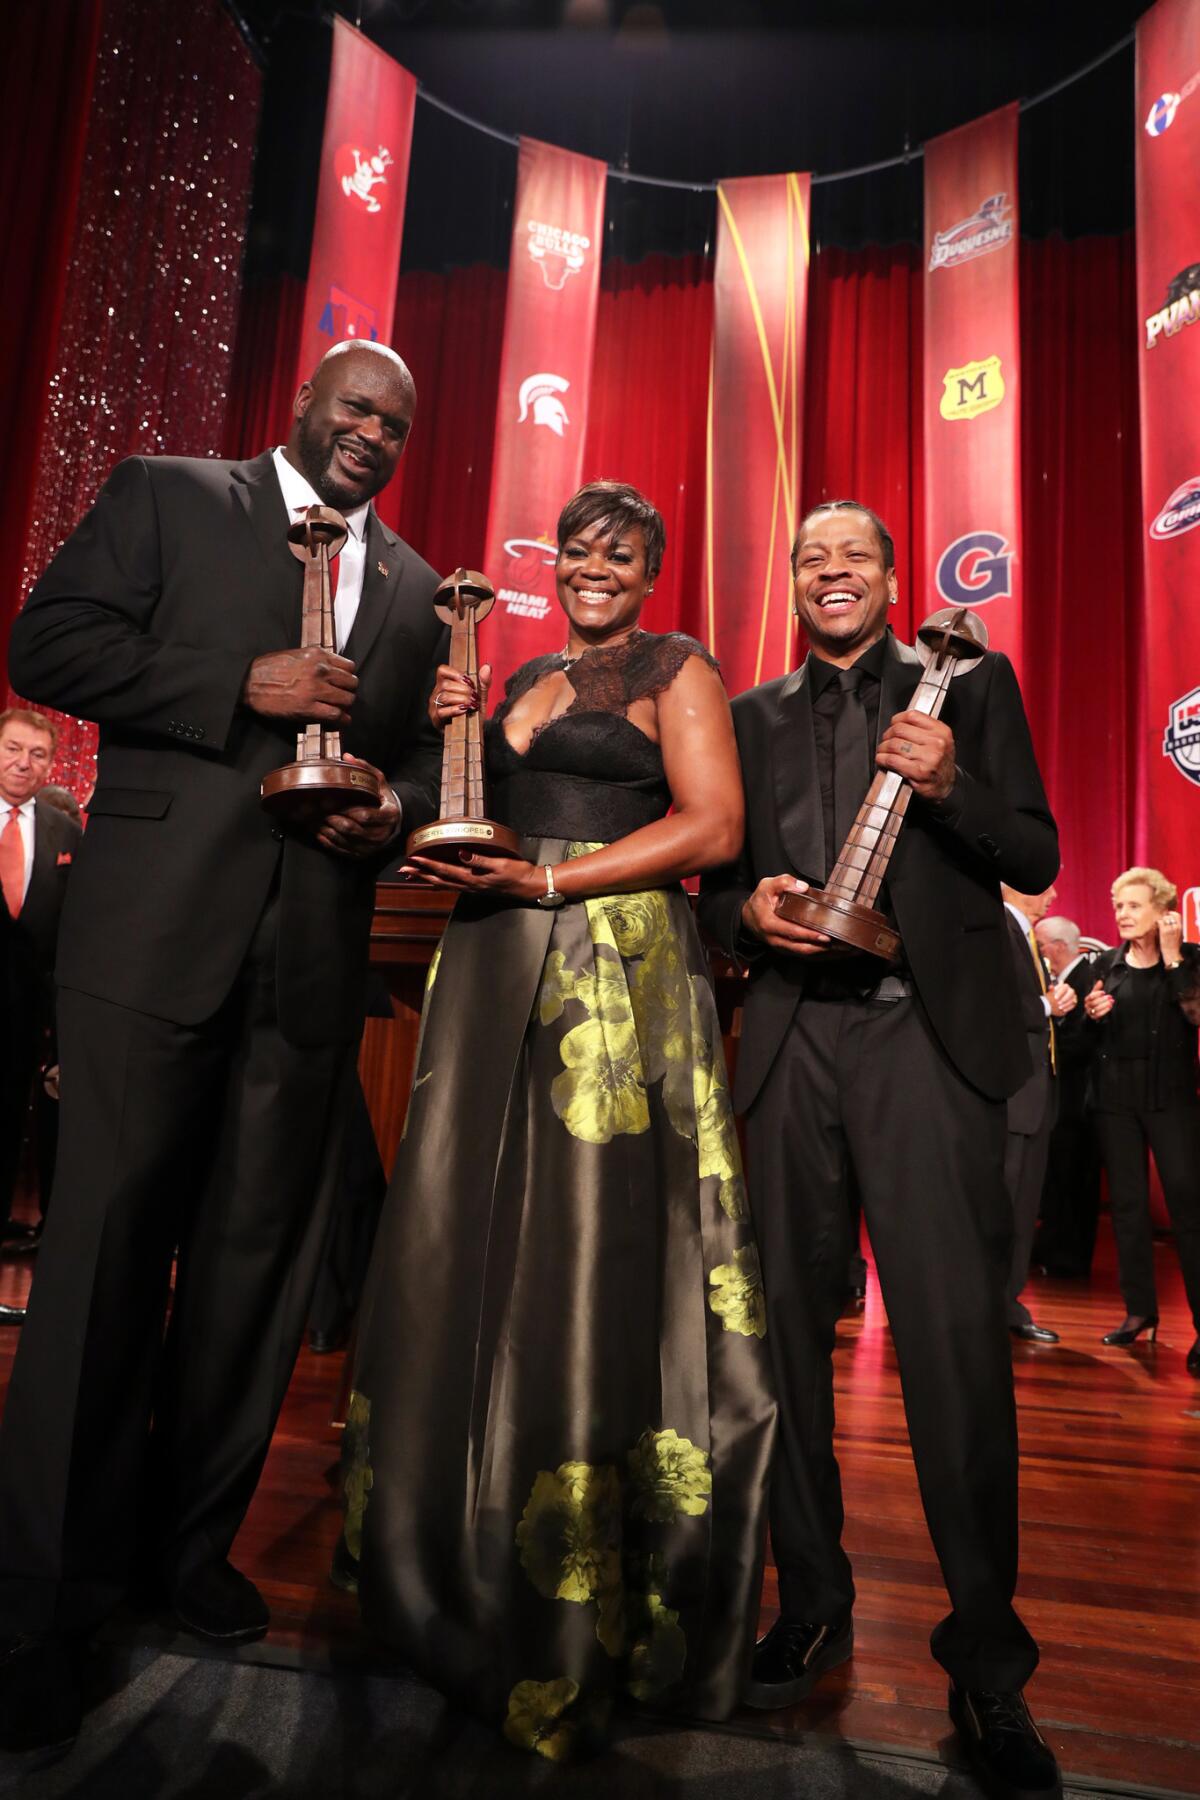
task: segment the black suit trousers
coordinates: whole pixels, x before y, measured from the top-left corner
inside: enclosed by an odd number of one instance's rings
[[[1044,1097],[1041,1118],[1034,1130],[1023,1132],[1011,1128],[1007,1129],[1004,1165],[1005,1183],[1012,1207],[1014,1223],[1013,1253],[1006,1291],[1006,1318],[1011,1328],[1032,1323],[1032,1315],[1020,1296],[1028,1281],[1031,1256],[1042,1198],[1052,1130],[1057,1114],[1057,1096],[1055,1079],[1047,1062],[1035,1076]]]
[[[1195,1329],[1200,1334],[1200,1100],[1181,1100],[1163,1110],[1122,1113],[1097,1111],[1095,1118],[1108,1178],[1113,1229],[1117,1244],[1119,1280],[1128,1314],[1143,1317],[1158,1314],[1149,1197],[1147,1151],[1152,1151],[1160,1177],[1182,1269],[1186,1294]]]
[[[278,1030],[276,989],[277,903],[268,903],[233,992],[217,1014],[197,1027],[182,1026],[65,989],[59,1001],[62,1126],[56,1181],[0,1436],[0,1633],[88,1629],[120,1599],[137,1562],[172,1587],[194,1568],[228,1553],[252,1497],[294,1364],[327,1227],[327,1205],[352,1052],[342,1045],[299,1049]]]
[[[842,1542],[843,1504],[833,1444],[834,1410],[831,1356],[850,1246],[847,1182],[857,1178],[893,1339],[924,1510],[953,1607],[931,1638],[934,1655],[956,1681],[979,1688],[1019,1689],[1037,1664],[1037,1649],[1012,1607],[1017,1568],[1017,1437],[1011,1358],[1005,1325],[1004,1288],[1011,1253],[1012,1215],[1003,1183],[1004,1105],[985,1099],[963,1081],[938,1047],[916,1000],[802,1002],[746,1122],[752,1207],[764,1268],[770,1346],[780,1401],[780,1444],[772,1481],[771,1530],[783,1614],[798,1620],[832,1623],[850,1611],[855,1591]]]

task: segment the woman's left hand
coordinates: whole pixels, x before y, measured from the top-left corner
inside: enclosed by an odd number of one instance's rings
[[[1165,964],[1170,965],[1180,960],[1182,938],[1182,921],[1179,913],[1172,911],[1162,913],[1158,923],[1158,931],[1160,951]]]
[[[523,859],[460,851],[458,864],[416,855],[412,856],[399,871],[400,875],[419,876],[424,880],[460,891],[497,894],[531,903],[547,891],[544,869]]]

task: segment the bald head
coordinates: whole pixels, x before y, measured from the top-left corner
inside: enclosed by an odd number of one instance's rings
[[[416,407],[416,386],[406,364],[390,346],[351,338],[331,347],[296,395],[286,454],[326,504],[344,512],[352,511],[374,497],[391,479],[405,446]]]

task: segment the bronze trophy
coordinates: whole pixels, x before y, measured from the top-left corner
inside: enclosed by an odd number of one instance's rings
[[[342,760],[340,732],[312,721],[297,734],[297,761],[269,773],[260,784],[263,806],[293,823],[310,824],[345,806],[382,804],[379,781],[370,771]],[[333,651],[335,644],[329,564],[345,543],[348,532],[344,518],[332,508],[314,505],[288,529],[289,549],[304,566],[302,609],[301,648],[318,647]]]
[[[420,855],[444,861],[458,861],[460,851],[511,856],[520,855],[519,837],[513,830],[486,818],[482,710],[454,715],[444,730],[439,820],[410,834],[406,847],[406,856]],[[451,628],[450,663],[454,670],[478,681],[477,624],[494,606],[494,589],[483,574],[460,567],[440,584],[435,595],[435,612]]]
[[[830,935],[828,954],[863,952],[893,963],[900,951],[900,936],[892,923],[874,908],[913,790],[898,772],[877,771],[824,889],[784,896],[778,903],[778,913],[791,922]],[[964,607],[942,609],[929,616],[918,631],[918,648],[926,667],[907,708],[938,718],[952,677],[973,668],[987,648],[988,634],[982,619]]]

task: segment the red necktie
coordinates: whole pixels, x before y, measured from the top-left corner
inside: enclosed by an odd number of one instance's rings
[[[11,807],[8,819],[0,836],[0,885],[11,916],[17,918],[22,910],[24,896],[25,854],[17,807]]]

